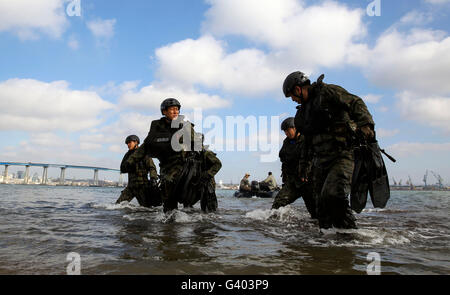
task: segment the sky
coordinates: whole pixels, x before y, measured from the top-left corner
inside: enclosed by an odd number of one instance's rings
[[[152,121],[161,118],[159,107],[163,99],[174,96],[182,103],[181,113],[195,123],[195,130],[205,133],[205,141],[221,160],[223,166],[216,177],[217,181],[237,183],[247,171],[253,180],[263,180],[271,170],[279,182],[281,165],[277,156],[284,136],[279,127],[282,120],[295,114],[296,103],[284,97],[281,88],[284,78],[293,71],[304,71],[314,82],[323,72],[326,83],[336,84],[364,99],[374,119],[380,146],[398,160],[395,164],[385,158],[390,178],[406,181],[410,177],[415,185],[420,185],[427,168],[441,175],[446,185],[450,182],[450,0],[359,0],[337,1],[267,0],[119,1],[113,0],[0,0],[0,162],[37,162],[118,168],[127,148],[124,142],[127,135],[136,134],[144,141]],[[93,176],[93,171],[66,170],[66,178]],[[100,179],[118,179],[117,173],[100,173]],[[49,176],[58,177],[60,169],[49,169]],[[437,180],[429,173],[428,184]],[[11,167],[10,171],[24,170],[22,167]]]

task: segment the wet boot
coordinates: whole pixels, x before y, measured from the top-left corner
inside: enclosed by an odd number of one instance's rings
[[[333,219],[333,225],[335,228],[344,229],[357,229],[356,223],[356,219],[353,214],[351,209],[348,204],[348,202],[345,198],[341,200],[336,200],[336,202],[334,202],[333,215],[332,213]]]

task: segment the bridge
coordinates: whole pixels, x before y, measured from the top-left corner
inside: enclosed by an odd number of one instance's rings
[[[36,163],[4,162],[0,162],[0,166],[3,165],[5,166],[3,181],[5,183],[7,182],[8,174],[8,166],[24,166],[26,169],[24,179],[24,184],[28,184],[29,178],[29,171],[30,167],[43,167],[43,173],[42,177],[41,184],[48,184],[48,179],[47,175],[49,167],[56,168],[61,168],[60,180],[59,184],[64,186],[65,180],[65,172],[67,168],[79,169],[83,169],[94,170],[94,185],[98,185],[98,175],[99,171],[115,171],[120,173],[120,169],[114,169],[98,167],[82,166],[73,165],[57,164]],[[120,174],[119,181],[119,185],[123,184],[122,174]]]

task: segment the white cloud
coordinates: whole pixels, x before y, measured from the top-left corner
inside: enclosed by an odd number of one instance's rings
[[[382,87],[389,87],[400,91],[407,90],[419,91],[423,93],[443,94],[450,93],[450,54],[450,39],[444,31],[420,30],[415,29],[407,33],[402,33],[396,30],[387,32],[380,37],[373,49],[363,48],[354,56],[352,61],[361,66],[366,74],[372,82]]]
[[[229,35],[238,35],[246,37],[256,42],[269,46],[274,53],[288,57],[290,63],[294,62],[307,68],[314,68],[318,66],[336,66],[344,63],[350,48],[358,44],[354,41],[366,35],[366,27],[362,20],[365,12],[361,9],[351,9],[344,5],[334,1],[326,1],[316,5],[304,6],[303,1],[291,0],[272,1],[268,0],[250,0],[246,1],[232,0],[210,0],[211,7],[206,14],[206,20],[203,25],[204,32],[220,36]]]
[[[433,17],[431,13],[428,13],[416,11],[411,11],[401,18],[399,22],[396,24],[394,24],[394,26],[407,25],[423,25],[428,23],[432,21]]]
[[[292,0],[275,1],[263,0],[238,1],[234,0],[210,0],[211,7],[206,14],[206,20],[203,24],[203,36],[195,40],[187,39],[156,49],[156,57],[159,64],[158,74],[162,81],[175,81],[180,84],[205,86],[211,88],[218,88],[236,93],[251,95],[260,95],[272,91],[280,92],[280,87],[286,75],[301,66],[302,71],[310,73],[321,66],[338,66],[346,63],[350,54],[362,47],[354,41],[365,36],[366,28],[362,21],[363,11],[359,9],[352,10],[341,4],[331,1],[307,7],[303,6],[300,1]],[[242,35],[266,49],[249,48],[228,52],[226,42],[216,38],[227,35]]]
[[[134,81],[126,81],[121,83],[117,83],[113,81],[109,81],[104,85],[97,87],[90,87],[89,90],[94,91],[100,95],[104,95],[118,97],[129,91],[134,91],[140,83],[142,81],[136,80]]]
[[[0,130],[7,130],[44,131],[54,130],[77,131],[93,127],[101,123],[100,115],[104,111],[114,108],[114,105],[104,100],[94,92],[86,91],[71,90],[67,81],[57,81],[49,83],[31,79],[10,79],[0,83]]]
[[[411,92],[405,91],[398,95],[398,108],[405,119],[417,121],[425,125],[440,128],[447,132],[450,132],[450,97],[446,97],[429,95],[423,95]]]
[[[381,138],[392,137],[398,134],[401,131],[398,129],[392,129],[394,130],[388,129],[377,128],[376,131],[377,138]]]
[[[388,149],[389,153],[396,156],[403,157],[415,155],[415,156],[430,152],[450,152],[450,143],[429,143],[407,142],[403,142],[392,145]]]
[[[363,96],[362,95],[363,100],[367,103],[371,103],[375,104],[378,103],[383,96],[384,95],[368,94]]]
[[[94,36],[100,39],[109,39],[113,37],[114,35],[114,28],[116,21],[116,19],[109,19],[105,20],[99,19],[98,19],[87,22],[87,26]]]
[[[107,145],[109,151],[122,154],[126,151],[125,139],[128,135],[135,134],[140,138],[141,143],[143,142],[149,131],[150,125],[152,121],[161,118],[159,114],[151,116],[146,116],[135,112],[133,113],[126,113],[120,114],[119,118],[111,124],[104,126],[90,133],[86,133],[80,136],[80,143],[83,143],[85,147],[95,147],[95,145]]]
[[[80,145],[80,149],[83,150],[100,150],[102,149],[102,145],[101,144],[93,143],[81,142]]]
[[[43,33],[51,37],[56,38],[60,37],[67,27],[68,23],[63,5],[65,1],[57,0],[44,0],[34,1],[20,0],[8,1],[0,1],[0,31],[8,31],[14,33],[22,40],[31,39],[38,39],[41,33]]]
[[[227,55],[225,50],[226,44],[210,36],[204,36],[196,40],[189,39],[174,43],[156,50],[156,54],[159,64],[158,75],[165,81],[171,81],[175,80],[186,85],[199,84],[212,88],[219,87],[229,91],[245,93],[259,93],[279,87],[283,73],[276,64],[272,62],[268,56],[263,52],[255,49],[243,49]]]
[[[191,87],[183,88],[175,86],[171,86],[160,84],[151,84],[153,85],[146,86],[136,91],[128,91],[122,95],[119,101],[120,105],[137,109],[158,112],[160,111],[160,105],[163,100],[170,97],[178,98],[182,106],[182,109],[192,109],[199,106],[204,109],[227,107],[231,104],[226,100],[216,95],[209,95],[204,93],[200,93]]]
[[[49,132],[45,132],[43,133],[32,133],[30,136],[29,142],[23,142],[22,145],[26,144],[30,144],[32,146],[37,147],[35,146],[48,147],[54,147],[61,148],[70,146],[74,144],[72,141],[65,138],[61,137],[54,133]]]

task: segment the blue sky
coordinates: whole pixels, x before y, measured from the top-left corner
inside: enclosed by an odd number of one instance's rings
[[[134,132],[144,140],[151,121],[160,117],[159,104],[166,97],[175,96],[182,102],[182,112],[191,118],[195,108],[202,108],[203,117],[217,116],[225,122],[226,117],[278,116],[280,120],[295,115],[295,104],[282,96],[281,85],[286,75],[295,70],[302,70],[315,79],[322,73],[326,75],[325,82],[337,84],[364,99],[375,120],[380,144],[399,161],[395,164],[387,163],[390,176],[405,182],[409,174],[415,184],[420,184],[426,169],[435,170],[450,184],[450,17],[450,0],[380,0],[381,16],[368,16],[367,7],[372,1],[361,0],[341,1],[260,0],[156,1],[106,1],[80,0],[80,16],[70,16],[65,9],[75,1],[43,0],[39,1],[0,1],[0,161],[45,162],[118,167],[126,148],[123,139]],[[261,161],[262,151],[250,151],[217,151],[224,165],[216,180],[238,182],[247,171],[256,179],[262,179],[271,170],[279,179],[280,163],[275,159],[267,163]],[[283,139],[281,131],[268,128],[273,140],[278,143]],[[91,175],[89,171],[66,171],[68,177]],[[223,141],[250,139],[255,141],[255,134],[247,134],[242,138],[224,138]],[[54,170],[49,175],[57,176],[60,171]]]

